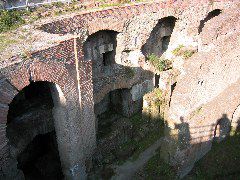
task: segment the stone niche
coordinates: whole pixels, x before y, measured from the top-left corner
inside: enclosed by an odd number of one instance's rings
[[[168,48],[168,47],[170,40],[171,35],[175,26],[176,17],[170,16],[165,18],[160,19],[156,25],[153,29],[150,35],[150,36],[142,48],[142,51],[145,56],[152,54],[154,54],[158,56],[161,56]]]
[[[93,64],[93,76],[98,76],[101,74],[107,73],[104,71],[109,71],[107,70],[112,68],[110,67],[115,64],[116,46],[117,42],[116,39],[117,33],[113,31],[107,30],[103,30],[95,33],[89,36],[84,44],[84,56],[85,60],[92,60]]]
[[[53,106],[54,108],[53,100],[51,96],[51,83],[43,82],[32,82],[29,86],[25,87],[22,91],[20,91],[9,105],[9,109],[7,127],[7,138],[9,139],[10,151],[12,158],[17,161],[17,168],[22,171],[26,179],[35,179],[40,177],[44,179],[47,178],[51,178],[55,179],[63,177],[59,155],[54,125],[54,120],[52,112]]]
[[[134,114],[138,112],[142,109],[142,98],[137,99],[134,101],[132,97],[132,90],[128,89],[118,89],[110,92],[98,103],[95,106],[95,112],[96,116],[100,115],[108,111],[112,111],[117,114],[127,117],[131,117]]]

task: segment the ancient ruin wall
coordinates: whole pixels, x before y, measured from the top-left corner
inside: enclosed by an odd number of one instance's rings
[[[70,177],[75,175],[84,170],[83,162],[88,155],[83,152],[90,152],[94,149],[95,143],[95,126],[93,104],[101,101],[107,93],[115,89],[127,88],[131,89],[132,99],[137,101],[146,92],[150,90],[153,84],[151,75],[153,70],[149,64],[145,62],[145,57],[141,51],[142,47],[147,41],[152,31],[160,19],[170,16],[177,18],[176,24],[171,37],[167,53],[176,48],[179,44],[197,46],[199,42],[198,28],[201,20],[204,19],[208,12],[215,9],[227,9],[231,4],[231,2],[214,2],[213,4],[199,1],[188,3],[178,1],[173,4],[168,3],[151,3],[122,7],[78,15],[49,23],[41,26],[40,30],[52,34],[61,34],[59,35],[75,34],[75,48],[74,45],[74,39],[70,39],[50,48],[31,53],[28,59],[22,59],[18,56],[12,57],[12,61],[9,66],[1,69],[0,119],[2,131],[3,132],[1,137],[2,157],[1,163],[3,174],[8,172],[8,157],[9,159],[7,140],[5,134],[8,109],[8,105],[18,92],[29,84],[29,80],[34,81],[46,81],[55,83],[60,87],[66,99],[66,104],[64,108],[67,113],[68,119],[60,120],[57,128],[59,145],[64,147],[60,150],[61,158],[63,165],[64,173]],[[94,90],[92,82],[92,60],[84,60],[83,45],[87,37],[101,30],[117,31],[117,41],[115,58],[117,70],[119,70],[119,66],[123,66],[124,71],[117,71],[114,76],[106,81],[101,79],[94,81],[102,85]],[[181,87],[181,83],[177,87],[173,94],[169,113],[173,114],[177,112],[174,107],[178,98],[182,98],[177,93],[177,89]],[[134,75],[132,78],[126,77],[126,67],[131,67],[134,71]],[[70,148],[72,153],[65,152],[66,148]],[[187,156],[193,163],[196,159]],[[66,129],[65,135],[59,132]],[[175,157],[176,151],[173,151],[172,157]],[[202,143],[202,138],[197,141]],[[72,133],[67,132],[70,128]],[[179,114],[176,117],[178,122]],[[125,79],[120,77],[125,75]],[[186,157],[186,153],[181,156]],[[180,156],[178,160],[182,160]]]

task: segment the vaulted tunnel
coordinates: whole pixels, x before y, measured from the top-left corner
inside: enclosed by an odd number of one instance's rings
[[[17,94],[9,106],[8,118],[7,127],[7,138],[9,139],[10,151],[13,158],[17,160],[17,165],[18,169],[22,170],[26,179],[62,179],[63,175],[61,169],[61,165],[58,150],[54,125],[54,120],[52,112],[54,105],[52,97],[50,87],[54,84],[46,82],[31,82],[29,86],[26,87],[21,91]]]
[[[142,111],[142,99],[135,101],[132,100],[132,96],[129,89],[117,89],[112,91],[105,95],[105,97],[99,103],[95,104],[95,109],[94,107],[96,118],[97,116],[97,121],[98,133],[99,137],[101,137],[108,132],[110,131],[105,128],[109,127],[108,128],[112,126],[118,119],[125,117],[130,117],[135,114]]]
[[[153,29],[149,37],[146,42],[142,47],[142,53],[147,57],[151,55],[158,56],[156,57],[161,57],[163,53],[167,51],[170,42],[171,36],[171,35],[175,26],[176,18],[172,16],[168,16],[170,17],[161,18]],[[155,74],[155,78],[154,79],[155,83],[155,87],[159,87],[159,75]]]

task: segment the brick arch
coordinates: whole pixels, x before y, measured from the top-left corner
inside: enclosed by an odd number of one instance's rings
[[[63,63],[51,62],[46,62],[34,60],[26,61],[13,66],[8,69],[4,69],[4,75],[0,76],[0,132],[1,130],[0,139],[0,167],[7,167],[12,165],[8,163],[14,163],[14,162],[9,155],[9,148],[7,136],[6,137],[7,120],[9,105],[17,94],[24,88],[30,84],[30,81],[43,81],[52,83],[58,85],[61,89],[65,97],[67,98],[71,91],[75,90],[74,85],[74,81],[73,81]],[[2,173],[0,168],[0,178]]]

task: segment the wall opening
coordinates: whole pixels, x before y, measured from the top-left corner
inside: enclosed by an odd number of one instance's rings
[[[101,30],[89,36],[85,42],[83,47],[84,53],[84,59],[87,60],[92,60],[93,64],[93,74],[95,74],[99,75],[99,73],[104,73],[104,69],[109,67],[110,69],[111,65],[115,64],[115,59],[117,42],[116,38],[117,36],[117,32],[109,30]]]
[[[219,15],[220,13],[221,15],[221,10],[220,9],[216,9],[212,11],[208,13],[208,14],[204,19],[200,21],[200,23],[198,31],[199,35],[201,33],[204,27],[206,22]]]
[[[164,36],[162,39],[162,49],[164,53],[168,48],[168,46],[170,42],[170,37],[172,36]]]
[[[169,107],[170,107],[172,96],[174,90],[177,84],[177,82],[176,82],[172,84],[171,87],[171,91],[169,103]]]
[[[159,88],[159,84],[160,76],[161,75],[155,74],[155,78],[154,79],[155,83],[154,86],[155,88]]]
[[[50,87],[54,84],[46,82],[31,82],[29,86],[26,87],[18,93],[10,104],[9,108],[7,126],[7,137],[9,140],[10,151],[13,158],[17,160],[18,165],[18,169],[22,170],[26,179],[59,179],[63,178],[63,173],[62,173],[60,160],[57,145],[52,110],[54,106]]]
[[[114,52],[112,51],[108,51],[110,52],[106,52],[102,54],[103,56],[103,64],[104,66],[108,66],[114,64],[115,63],[114,56]]]
[[[172,16],[171,16],[160,19],[159,21],[153,29],[149,37],[144,45],[143,44],[142,51],[145,56],[152,54],[154,54],[160,57],[168,48],[169,43],[170,41],[171,35],[175,26],[176,18]]]
[[[132,100],[132,96],[129,89],[118,89],[112,91],[105,95],[105,96],[99,103],[95,104],[94,111],[95,109],[95,113],[97,120],[96,124],[98,124],[97,133],[98,131],[98,137],[102,137],[103,136],[110,131],[111,126],[120,119],[122,118],[126,118],[130,117],[139,112],[141,112],[142,108],[142,99],[135,101]]]

